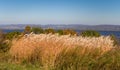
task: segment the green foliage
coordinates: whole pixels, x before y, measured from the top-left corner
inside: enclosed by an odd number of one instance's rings
[[[20,36],[21,32],[15,31],[14,32],[10,32],[5,35],[5,38],[11,40],[14,38],[17,38],[19,34]]]
[[[44,33],[49,34],[50,33],[54,34],[55,32],[55,30],[51,28],[47,28],[49,29],[45,29],[44,32]]]
[[[67,30],[63,30],[63,34],[66,35],[71,34],[69,35],[73,35],[77,34],[74,30],[70,29],[65,29]]]
[[[63,35],[63,30],[57,30],[57,32],[59,35]]]
[[[5,36],[5,35],[1,30],[0,32],[0,43],[4,40]]]
[[[64,30],[57,30],[57,33],[59,33],[59,35],[70,35],[68,34],[73,35],[77,35],[77,32],[71,29],[66,29]]]
[[[81,36],[86,37],[99,37],[100,35],[100,33],[96,31],[89,30],[81,32]]]
[[[0,52],[6,52],[10,49],[9,44],[5,43],[1,42],[3,43],[0,43]]]
[[[4,43],[5,39],[5,33],[4,35],[1,31],[0,33],[0,53],[3,52],[7,52],[9,49],[9,44],[5,42]]]
[[[13,38],[17,38],[21,33],[16,31],[12,32],[10,32],[3,35],[3,37],[1,34],[1,38],[2,40],[0,42],[0,52],[6,52],[10,49],[11,41]]]
[[[43,29],[39,27],[40,28],[36,27],[33,27],[32,30],[32,32],[36,33],[34,34],[39,34],[44,32],[44,30]]]

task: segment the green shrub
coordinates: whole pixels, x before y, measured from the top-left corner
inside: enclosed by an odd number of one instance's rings
[[[20,36],[21,32],[15,31],[14,32],[10,32],[5,35],[5,38],[9,40],[12,40],[13,38],[17,38],[19,34]]]
[[[0,52],[7,52],[10,48],[8,43],[2,43],[4,42],[0,43]]]
[[[10,48],[12,38],[13,39],[18,37],[21,33],[16,31],[12,32],[11,32],[4,34],[5,35],[0,37],[3,38],[0,42],[0,52],[7,52]]]
[[[5,35],[1,30],[0,33],[0,43],[5,39]]]
[[[81,32],[81,34],[80,35],[84,37],[99,37],[100,35],[100,33],[96,31],[88,30],[86,31]]]
[[[63,35],[63,30],[57,30],[57,32],[59,35]]]
[[[71,29],[65,29],[64,31],[63,29],[63,34],[66,35],[70,34],[71,35],[77,35],[77,32]]]
[[[8,51],[9,47],[8,49],[8,44],[4,42],[5,40],[5,35],[1,30],[0,32],[0,53],[3,52],[4,52]]]
[[[32,30],[32,32],[36,33],[34,34],[39,34],[44,32],[44,31],[41,27],[37,28],[39,27],[33,27]]]
[[[54,34],[55,32],[55,30],[51,28],[47,28],[49,29],[45,29],[44,32],[44,33],[49,34],[50,33]]]

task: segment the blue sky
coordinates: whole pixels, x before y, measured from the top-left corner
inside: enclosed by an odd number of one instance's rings
[[[113,24],[117,25],[118,23],[120,26],[120,0],[0,0],[0,24],[30,24],[34,23],[35,24],[84,24],[91,25],[108,24]]]

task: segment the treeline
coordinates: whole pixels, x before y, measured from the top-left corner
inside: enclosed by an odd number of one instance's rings
[[[23,33],[26,34],[28,34],[32,32],[36,34],[41,34],[41,33],[45,34],[49,34],[49,33],[53,34],[58,33],[60,35],[72,35],[70,36],[74,35],[79,36],[80,35],[85,37],[85,36],[89,37],[87,36],[95,37],[99,37],[100,35],[100,33],[96,31],[91,30],[83,31],[79,33],[72,29],[62,29],[56,30],[51,28],[43,29],[40,27],[34,27],[26,26]]]

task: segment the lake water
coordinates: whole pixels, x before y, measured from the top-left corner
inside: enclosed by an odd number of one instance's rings
[[[105,35],[105,36],[113,34],[118,38],[120,38],[120,31],[98,31],[101,35]],[[23,30],[1,30],[6,33],[8,32],[17,31],[23,32]],[[80,30],[76,30],[78,32],[82,32]]]

